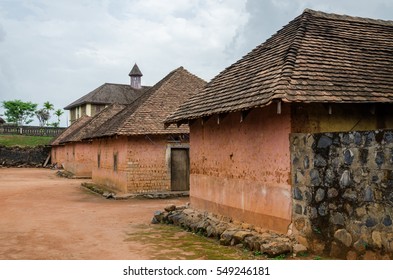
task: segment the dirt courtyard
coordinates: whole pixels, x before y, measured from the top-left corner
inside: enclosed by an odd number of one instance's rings
[[[54,170],[38,169],[26,169],[0,168],[0,259],[102,259],[107,260],[114,259],[155,259],[161,257],[153,253],[160,251],[152,245],[143,238],[131,238],[155,229],[155,225],[150,224],[154,211],[162,209],[169,204],[184,205],[189,199],[162,199],[158,200],[136,199],[119,201],[105,199],[82,188],[80,183],[87,180],[76,180],[59,178]]]

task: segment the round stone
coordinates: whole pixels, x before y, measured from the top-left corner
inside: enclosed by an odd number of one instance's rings
[[[333,188],[329,188],[327,194],[328,198],[333,198],[338,196],[338,192],[337,189]]]
[[[386,226],[391,226],[392,224],[392,220],[390,216],[388,215],[387,214],[384,218],[382,223]]]
[[[339,181],[340,186],[344,188],[349,186],[351,182],[350,172],[347,170],[345,170],[342,175],[340,179],[340,183]]]
[[[301,200],[299,201],[303,200],[303,196],[301,190],[297,187],[294,188],[294,192],[293,196],[294,194],[294,199],[297,200]]]
[[[352,151],[348,149],[344,151],[344,163],[347,165],[351,165],[353,161],[354,157],[354,155]]]
[[[332,143],[332,139],[324,135],[318,140],[317,147],[317,148],[321,149],[325,149],[329,147]]]
[[[325,197],[325,190],[321,188],[320,188],[316,191],[315,200],[318,203],[322,201]]]
[[[322,203],[318,208],[318,214],[321,216],[326,216],[328,213],[328,205],[326,203]]]
[[[379,151],[376,153],[375,162],[379,167],[383,164],[385,159],[384,154],[382,151]]]
[[[351,246],[352,242],[352,237],[350,233],[346,230],[344,229],[340,229],[336,231],[334,235],[334,238],[339,241],[347,247]]]

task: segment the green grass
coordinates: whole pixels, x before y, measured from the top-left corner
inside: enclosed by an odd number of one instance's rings
[[[34,136],[14,135],[0,135],[0,145],[7,146],[14,146],[29,147],[41,145],[45,145],[49,144],[53,137],[43,136]]]

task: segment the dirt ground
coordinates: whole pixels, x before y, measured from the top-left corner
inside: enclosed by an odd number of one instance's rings
[[[88,191],[81,187],[81,182],[87,180],[74,180],[57,177],[54,170],[0,168],[0,259],[101,259],[105,260],[128,259],[159,259],[157,245],[144,239],[132,238],[153,230],[156,234],[159,229],[150,224],[154,211],[161,210],[169,204],[184,205],[189,199],[162,199],[158,200],[136,199],[120,201],[108,200]]]

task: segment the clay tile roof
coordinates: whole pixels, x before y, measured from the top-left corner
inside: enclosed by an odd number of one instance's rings
[[[144,92],[151,87],[144,86],[140,89],[136,89],[131,87],[130,85],[122,84],[105,83],[84,96],[78,99],[65,107],[64,108],[65,110],[69,110],[73,108],[87,103],[94,104],[101,104],[106,105],[115,103],[122,104],[129,104],[141,96]]]
[[[136,63],[135,63],[129,74],[129,76],[143,76],[143,75]]]
[[[63,141],[63,139],[65,139],[70,135],[77,131],[87,123],[91,118],[91,117],[85,115],[73,122],[71,126],[70,126],[66,129],[51,142],[51,144],[52,146],[61,145]]]
[[[286,102],[329,102],[336,103],[393,102],[393,22],[322,13],[306,9],[302,14],[290,22],[269,39],[212,79],[202,91],[192,97],[170,116],[166,119],[166,123],[181,123],[189,119],[193,119],[215,114],[244,110],[256,107],[266,106],[276,99]]]
[[[206,82],[186,70],[182,66],[170,73],[134,102],[128,105],[121,111],[101,126],[100,129],[89,135],[89,138],[93,138],[116,135],[136,135],[159,134],[168,134],[189,133],[189,127],[184,125],[178,127],[171,127],[167,129],[164,128],[164,119],[182,103],[187,100],[199,90],[205,86]]]
[[[107,120],[111,118],[123,109],[125,108],[125,105],[115,104],[111,104],[93,117],[92,117],[81,126],[80,126],[67,136],[60,140],[60,145],[69,142],[76,142],[81,141],[86,138],[92,133],[99,129]]]

